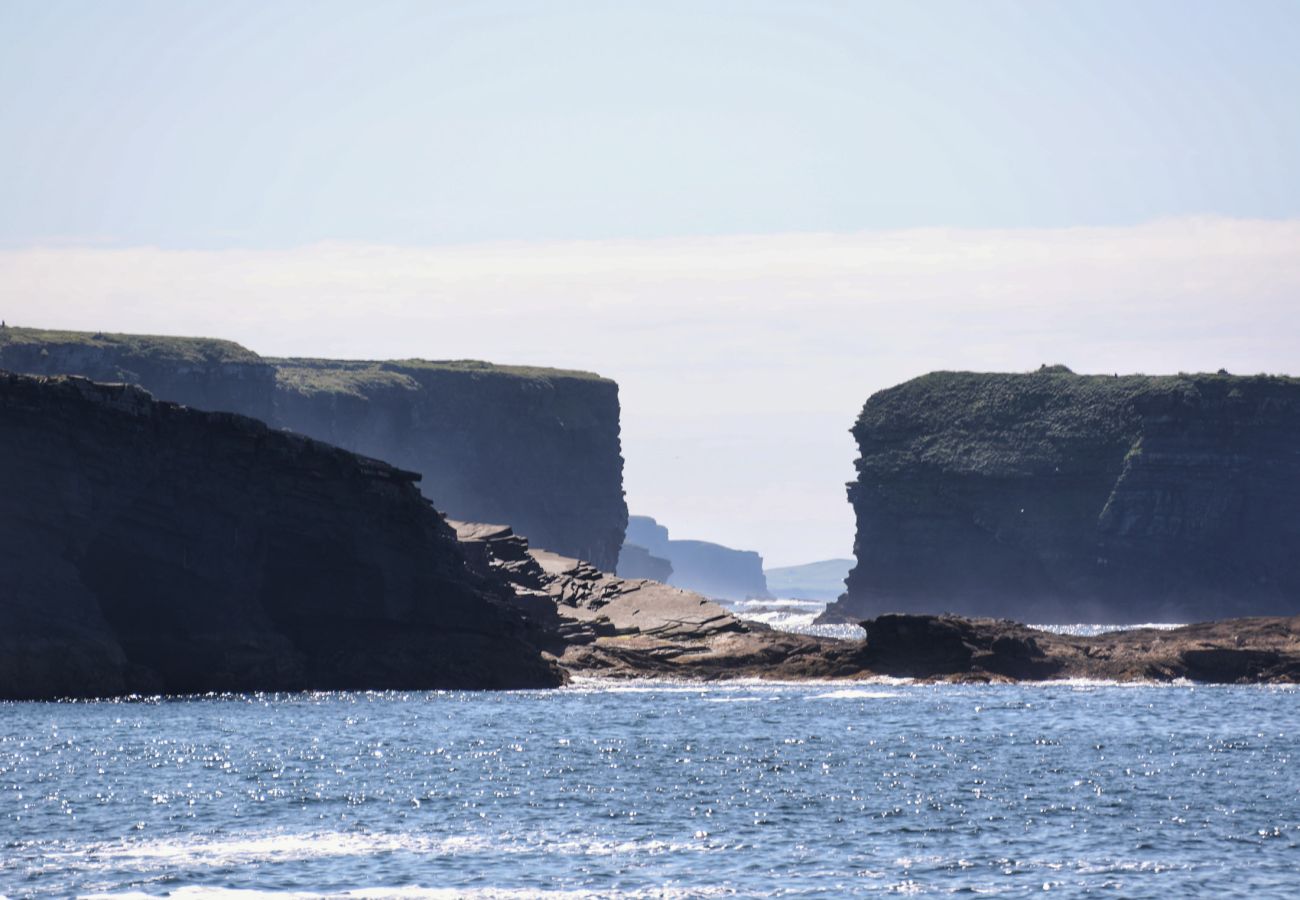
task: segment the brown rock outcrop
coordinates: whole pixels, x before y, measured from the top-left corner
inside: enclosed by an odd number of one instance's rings
[[[718,604],[698,594],[653,581],[612,576],[585,562],[545,551],[528,549],[527,542],[505,527],[453,522],[471,560],[481,567],[480,572],[512,590],[535,631],[534,636],[570,673],[622,677],[663,677],[709,679],[733,677],[758,677],[776,679],[845,677],[862,670],[852,659],[858,643],[774,631],[764,624],[743,621]]]

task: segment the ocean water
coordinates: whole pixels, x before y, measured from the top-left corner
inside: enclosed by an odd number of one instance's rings
[[[817,897],[927,895],[1178,897],[1191,896],[1295,897],[1300,888],[1300,693],[1290,688],[1072,683],[1013,686],[882,683],[580,684],[554,692],[321,694],[213,697],[125,702],[0,704],[0,895],[26,896],[191,897]]]
[[[858,625],[813,625],[814,619],[824,611],[826,602],[795,598],[775,598],[761,600],[721,601],[738,617],[751,621],[761,622],[781,631],[830,637],[847,640],[861,640],[865,634]],[[1087,636],[1123,629],[1138,628],[1170,629],[1180,627],[1181,623],[1105,624],[1078,623],[1074,624],[1036,624],[1029,627],[1060,634]]]

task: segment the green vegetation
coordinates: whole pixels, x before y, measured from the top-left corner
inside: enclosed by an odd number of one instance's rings
[[[439,372],[548,381],[571,379],[600,382],[609,380],[589,372],[534,367],[499,365],[471,360],[433,361],[414,359],[387,361],[365,361],[294,358],[266,359],[277,368],[277,381],[281,387],[306,395],[337,392],[361,397],[382,390],[418,390],[420,386],[418,379],[421,374]]]
[[[320,394],[341,394],[363,397],[385,390],[419,390],[419,384],[409,376],[384,369],[382,363],[337,361],[306,359],[270,359],[270,363],[276,367],[276,380],[279,388],[308,396]]]
[[[1239,402],[1276,391],[1293,392],[1300,380],[1278,376],[1235,376],[1224,373],[1166,376],[1128,375],[1077,375],[1060,366],[1046,366],[1032,373],[935,372],[873,395],[866,403],[853,431],[864,453],[860,465],[881,473],[920,464],[944,470],[999,475],[1055,470],[1068,455],[1119,447],[1128,452],[1140,434],[1140,407],[1154,404],[1175,407],[1211,402]]]
[[[255,363],[261,361],[258,355],[236,343],[225,340],[187,337],[48,330],[8,326],[0,330],[0,351],[12,347],[83,347],[140,358],[150,358],[187,363],[203,363],[224,362]]]
[[[261,363],[276,366],[280,385],[304,394],[336,392],[359,395],[376,390],[415,389],[421,372],[443,372],[549,381],[571,379],[597,382],[609,380],[589,372],[528,366],[499,365],[475,360],[432,361],[417,359],[386,361],[295,358],[265,358],[232,341],[206,338],[49,330],[8,326],[0,330],[0,356],[8,348],[41,351],[90,349],[125,359],[145,359],[178,364]]]

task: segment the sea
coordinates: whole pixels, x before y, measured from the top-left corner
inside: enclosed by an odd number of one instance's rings
[[[867,682],[614,682],[582,679],[555,691],[259,694],[0,705],[0,896],[142,898],[564,898],[945,896],[1300,897],[1300,693],[1294,687],[1070,682],[1018,685],[932,685],[885,678]]]

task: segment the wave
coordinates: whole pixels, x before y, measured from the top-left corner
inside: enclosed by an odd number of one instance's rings
[[[773,599],[733,601],[729,604],[730,611],[743,620],[759,622],[780,631],[846,640],[860,640],[864,634],[858,625],[818,625],[813,622],[827,607],[826,601],[811,600],[795,598],[775,598]]]
[[[850,640],[861,640],[864,631],[857,625],[814,625],[814,621],[826,608],[827,602],[795,598],[775,598],[732,601],[729,605],[729,610],[742,619],[762,623],[781,631]],[[1144,623],[1138,624],[1070,623],[1066,624],[1029,624],[1029,628],[1056,634],[1074,636],[1092,636],[1122,630],[1145,629],[1168,630],[1183,627],[1183,623]]]
[[[323,898],[347,898],[351,900],[491,900],[567,900],[572,897],[587,900],[638,900],[644,898],[675,900],[682,898],[735,895],[735,890],[721,887],[662,888],[622,890],[577,889],[561,890],[483,887],[431,888],[418,886],[400,887],[371,887],[326,893],[194,886],[171,888],[164,896],[181,900],[298,900],[319,900]],[[159,895],[136,891],[77,895],[83,900],[157,900]]]

